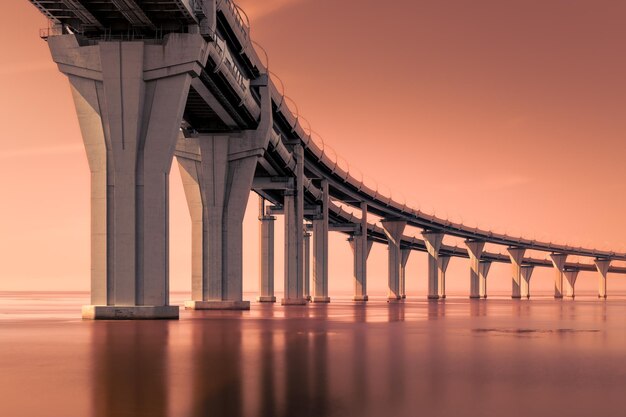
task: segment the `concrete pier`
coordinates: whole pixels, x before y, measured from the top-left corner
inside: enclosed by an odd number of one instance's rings
[[[478,269],[479,279],[479,298],[487,299],[487,276],[489,272],[492,261],[480,260]]]
[[[485,243],[486,242],[481,241],[471,240],[467,240],[463,243],[465,243],[469,257],[470,261],[470,298],[480,298],[480,290],[479,267],[480,260]]]
[[[322,200],[321,214],[313,220],[313,292],[312,301],[316,303],[321,302],[326,303],[330,302],[330,298],[328,294],[328,243],[329,221],[328,215],[329,193],[329,188],[327,180],[321,180]]]
[[[81,44],[75,35],[50,36],[48,43],[53,58],[61,72],[68,76],[91,173],[91,306],[84,307],[83,316],[90,319],[178,318],[178,307],[169,306],[168,235],[168,178],[180,125],[192,77],[198,76],[208,56],[207,45],[199,34],[168,34],[159,45],[140,41],[130,42],[115,41]]]
[[[564,286],[564,296],[570,298],[575,298],[575,284],[579,273],[579,269],[568,269],[563,272],[564,282],[563,280]]]
[[[265,199],[259,196],[259,233],[260,237],[259,266],[259,289],[260,293],[256,300],[260,302],[276,302],[274,291],[274,228],[276,217],[267,215],[266,210]]]
[[[367,288],[367,259],[371,250],[373,242],[367,238],[367,203],[361,202],[361,220],[358,232],[353,233],[348,240],[351,249],[353,253],[353,261],[354,301],[368,301]]]
[[[388,301],[394,301],[401,300],[400,277],[402,267],[401,240],[406,223],[406,221],[392,219],[388,219],[381,222],[388,241]]]
[[[305,230],[303,233],[304,262],[304,267],[303,280],[304,278],[303,289],[304,297],[307,301],[311,301],[310,283],[311,279],[311,243],[310,245],[311,237],[311,233]]]
[[[522,265],[521,268],[521,297],[528,299],[530,298],[530,281],[534,270],[534,266],[530,265]]]
[[[511,297],[514,299],[521,299],[521,267],[523,259],[526,249],[524,248],[513,247],[509,247],[507,250],[511,261],[512,273],[512,292]]]
[[[182,138],[177,145],[177,155],[192,219],[202,216],[202,250],[194,248],[192,266],[202,265],[202,274],[192,273],[192,299],[184,304],[187,309],[249,309],[249,301],[243,301],[242,276],[242,224],[258,160],[264,154],[269,142],[272,123],[271,100],[265,75],[257,80],[261,97],[261,116],[257,128],[234,134],[201,134],[189,133],[187,138]],[[199,154],[199,161],[186,156]],[[193,227],[199,227],[200,222],[192,221]],[[195,230],[192,235],[197,236],[200,232]],[[202,262],[198,260],[201,254]]]
[[[303,235],[304,213],[304,152],[301,144],[297,144],[293,146],[293,153],[296,160],[296,178],[294,188],[285,190],[284,197],[285,243],[284,297],[281,302],[284,305],[304,305],[308,302],[304,296],[303,286],[304,264]]]
[[[427,249],[428,257],[428,299],[436,299],[440,298],[439,289],[439,275],[440,265],[438,260],[439,258],[439,252],[443,240],[444,234],[440,232],[432,231],[424,231],[422,234]],[[445,296],[445,288],[444,290],[444,298]]]
[[[603,258],[604,259],[595,259],[594,263],[599,274],[599,281],[598,298],[607,298],[607,279],[609,268],[612,260]]]
[[[450,261],[451,257],[446,255],[439,255],[437,261],[438,276],[435,288],[431,288],[430,281],[429,279],[428,296],[429,299],[434,299],[438,298],[445,299],[446,297],[446,271]],[[434,297],[437,295],[439,297]]]
[[[400,284],[400,294],[402,299],[406,299],[406,266],[408,262],[408,259],[412,251],[411,249],[403,248],[401,251],[401,261]]]
[[[553,253],[549,255],[555,269],[555,281],[554,286],[555,292],[554,297],[557,299],[563,298],[563,281],[565,269],[565,265],[568,255],[561,253]]]

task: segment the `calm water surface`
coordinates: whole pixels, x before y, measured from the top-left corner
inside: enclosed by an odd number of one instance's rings
[[[366,306],[344,301],[298,308],[253,304],[250,312],[182,312],[180,321],[108,322],[81,321],[78,310],[88,295],[79,293],[0,293],[0,417],[168,416],[504,416],[626,416],[626,299],[601,301],[592,298],[568,301],[545,299],[516,302],[507,299],[470,302],[462,298],[441,302],[409,301],[400,306],[374,300]],[[183,294],[172,302],[183,301]]]

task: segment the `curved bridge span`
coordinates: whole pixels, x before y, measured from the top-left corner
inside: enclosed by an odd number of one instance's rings
[[[83,308],[84,318],[178,318],[178,308],[168,305],[168,175],[174,155],[180,166],[192,223],[192,298],[185,307],[197,309],[248,309],[250,303],[242,299],[242,220],[251,189],[260,196],[259,217],[261,236],[259,302],[276,302],[274,294],[274,216],[285,216],[285,305],[305,305],[307,301],[328,302],[328,232],[346,232],[354,257],[354,300],[367,301],[367,258],[373,242],[388,244],[388,297],[391,303],[405,298],[405,266],[412,250],[428,252],[428,299],[445,298],[445,273],[450,257],[470,258],[470,298],[487,298],[487,275],[492,262],[511,263],[512,298],[530,298],[530,278],[535,267],[553,267],[555,298],[573,297],[578,271],[598,271],[600,297],[606,297],[607,273],[626,273],[625,267],[610,266],[613,260],[626,261],[626,254],[550,243],[498,234],[442,219],[414,209],[367,183],[331,152],[298,113],[255,50],[245,14],[230,0],[29,0],[50,19],[50,27],[41,31],[61,72],[68,75],[91,170],[92,235],[92,305]],[[464,239],[464,247],[443,244],[444,235]],[[485,244],[504,246],[506,255],[485,250]],[[407,225],[423,230],[415,237],[404,233]],[[569,255],[588,258],[588,262],[567,262]],[[550,259],[533,258],[528,251],[547,253]],[[314,263],[312,281],[309,275],[310,261]]]

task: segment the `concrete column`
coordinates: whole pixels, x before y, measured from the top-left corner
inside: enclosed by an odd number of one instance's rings
[[[260,243],[259,260],[259,286],[260,294],[256,301],[263,302],[275,302],[276,298],[274,292],[274,226],[276,217],[267,215],[265,205],[265,199],[259,196],[259,201],[260,205],[259,210]]]
[[[608,272],[610,267],[611,261],[610,259],[595,259],[594,262],[596,268],[600,275],[599,278],[599,287],[598,298],[607,298],[607,280]]]
[[[446,285],[445,277],[446,271],[450,261],[451,257],[446,255],[439,255],[437,260],[438,278],[436,283],[435,288],[431,288],[430,281],[429,279],[428,299],[434,299],[438,298],[445,299],[446,297],[446,293],[445,289]],[[438,297],[434,296],[438,295]]]
[[[304,257],[304,287],[303,291],[304,293],[304,297],[307,301],[311,301],[310,288],[310,283],[311,255],[310,257],[311,249],[310,241],[311,239],[311,233],[304,230],[303,235]]]
[[[514,299],[521,299],[521,266],[526,249],[517,247],[510,247],[506,249],[508,250],[509,256],[511,260],[512,272],[512,293],[511,297]]]
[[[331,301],[328,295],[328,240],[329,224],[328,214],[329,192],[328,184],[327,180],[322,180],[321,184],[322,194],[322,206],[321,215],[317,218],[313,220],[313,244],[314,248],[313,259],[313,282],[314,284],[312,301],[327,303]]]
[[[480,298],[480,282],[479,269],[480,261],[485,243],[486,242],[480,241],[470,240],[466,240],[465,243],[467,247],[470,261],[470,298]]]
[[[443,233],[432,231],[426,231],[422,232],[428,255],[428,299],[436,299],[440,298],[439,283],[439,274],[441,265],[438,260],[439,258],[439,253],[444,235]],[[445,298],[445,287],[443,293]],[[447,264],[445,266],[447,269]]]
[[[408,259],[411,253],[411,249],[406,248],[401,250],[401,261],[400,284],[400,294],[402,299],[406,299],[406,292],[405,288],[406,278],[406,266],[408,262]]]
[[[403,232],[406,225],[406,221],[396,220],[383,220],[382,223],[383,228],[388,240],[388,300],[391,301],[401,300],[400,279],[402,258],[400,246]]]
[[[479,278],[479,297],[485,299],[487,298],[487,276],[492,262],[483,260],[479,262],[478,272]]]
[[[563,280],[564,286],[564,297],[575,298],[575,285],[579,270],[575,269],[568,269],[563,272],[564,282]]]
[[[558,299],[559,298],[563,298],[563,277],[565,269],[565,266],[568,255],[559,253],[553,253],[549,255],[555,268],[555,293],[554,297]]]
[[[296,176],[294,189],[285,191],[284,200],[285,234],[285,248],[284,297],[282,300],[282,305],[306,305],[307,301],[304,297],[303,286],[304,261],[303,258],[304,252],[303,248],[304,198],[304,189],[303,185],[304,175],[304,156],[302,144],[298,144],[293,147],[293,152],[296,162]]]
[[[532,274],[534,270],[534,265],[522,265],[521,268],[521,297],[529,299],[530,297],[530,281]]]
[[[368,240],[367,225],[367,203],[361,202],[361,218],[360,229],[357,233],[353,233],[348,240],[353,253],[354,264],[353,269],[354,286],[355,290],[354,295],[354,301],[368,301],[367,288],[367,261],[373,242]]]
[[[256,129],[236,133],[216,134],[195,134],[187,138],[181,138],[177,145],[177,159],[181,168],[181,173],[189,206],[199,206],[196,201],[199,197],[202,205],[202,250],[193,250],[194,255],[198,257],[202,254],[202,262],[195,258],[193,265],[202,263],[202,275],[200,280],[196,273],[192,282],[192,299],[184,304],[187,309],[249,309],[249,301],[243,301],[242,274],[243,257],[242,252],[242,224],[258,160],[266,151],[272,126],[271,99],[269,93],[266,76],[261,76],[257,81],[261,98],[261,119]]]
[[[169,306],[168,225],[168,178],[181,121],[192,77],[198,76],[208,56],[206,42],[198,34],[168,34],[160,44],[114,41],[82,46],[75,35],[51,36],[48,41],[52,56],[60,71],[68,76],[91,172],[91,305],[83,307],[83,318],[95,319],[178,318],[178,306]]]

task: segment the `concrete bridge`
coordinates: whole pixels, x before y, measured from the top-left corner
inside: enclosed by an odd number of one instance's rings
[[[192,297],[184,306],[191,309],[249,309],[242,292],[242,221],[250,190],[259,194],[260,260],[260,302],[274,302],[274,219],[281,214],[285,219],[284,305],[304,305],[308,302],[328,302],[328,233],[335,230],[346,234],[354,257],[354,301],[367,302],[367,257],[374,242],[388,245],[388,300],[399,303],[405,296],[405,266],[412,251],[428,252],[428,299],[445,298],[445,274],[450,257],[469,258],[470,298],[487,298],[488,271],[492,262],[511,263],[512,299],[529,298],[531,278],[535,266],[554,268],[554,298],[574,297],[578,271],[598,271],[598,297],[606,297],[607,273],[626,274],[626,268],[611,266],[613,260],[626,260],[626,254],[556,244],[498,234],[441,219],[414,209],[373,187],[331,154],[298,113],[289,108],[284,95],[253,47],[246,15],[230,0],[29,0],[50,19],[50,27],[41,31],[59,68],[69,79],[91,172],[91,305],[83,308],[84,318],[178,318],[178,307],[169,305],[168,268],[168,175],[175,155],[180,166],[192,223]],[[442,244],[445,235],[464,239],[465,248]],[[485,243],[505,246],[507,255],[485,251]],[[406,225],[422,229],[418,237],[405,234]],[[570,254],[589,259],[587,263],[568,263]],[[527,256],[528,251],[548,253],[550,260]],[[313,277],[309,276],[310,261],[313,265]]]

